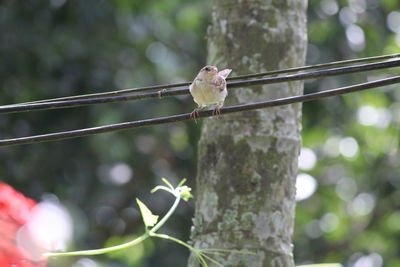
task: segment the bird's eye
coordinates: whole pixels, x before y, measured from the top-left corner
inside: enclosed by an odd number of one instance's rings
[[[210,69],[211,68],[207,67],[206,66],[205,71],[209,72],[207,71],[210,71]]]

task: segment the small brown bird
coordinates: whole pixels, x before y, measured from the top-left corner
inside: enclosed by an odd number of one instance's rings
[[[198,106],[191,114],[191,118],[196,119],[199,115],[199,111],[205,107],[210,104],[217,104],[213,112],[214,115],[220,115],[220,109],[223,105],[227,94],[226,80],[225,80],[232,70],[230,69],[225,69],[219,72],[216,66],[204,66],[200,71],[192,83],[189,88],[192,96]]]

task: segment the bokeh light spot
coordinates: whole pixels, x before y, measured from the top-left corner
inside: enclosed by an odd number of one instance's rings
[[[351,10],[352,10],[357,13],[364,13],[366,9],[366,4],[365,0],[348,0],[349,5]]]
[[[321,236],[322,235],[322,231],[320,227],[320,224],[318,220],[313,220],[306,224],[305,229],[306,234],[311,238],[317,238]]]
[[[320,2],[320,6],[323,12],[328,15],[335,15],[338,11],[339,9],[338,4],[336,0],[323,0]]]
[[[352,11],[349,7],[346,7],[342,8],[339,14],[339,16],[340,20],[343,25],[349,25],[353,24],[357,22],[357,14]]]
[[[371,194],[367,193],[362,193],[353,199],[349,205],[349,211],[352,215],[357,216],[364,216],[369,214],[374,209],[375,205],[375,199]]]
[[[300,169],[305,170],[309,170],[313,169],[316,163],[317,159],[315,154],[314,151],[308,148],[302,148],[298,160],[298,165]]]
[[[396,11],[393,11],[392,13],[391,11],[387,17],[387,25],[389,29],[393,32],[398,33],[400,32],[400,12]]]
[[[83,258],[81,259],[80,259],[71,266],[74,267],[97,267],[99,266],[96,261],[93,260],[88,258]]]
[[[376,108],[372,106],[363,106],[358,109],[357,114],[357,119],[360,124],[367,126],[373,126],[381,128],[386,128],[390,123],[392,119],[391,113],[386,109],[382,108]]]
[[[320,223],[320,227],[322,231],[327,232],[331,232],[335,230],[339,224],[339,221],[338,216],[337,216],[333,213],[327,213],[321,218]]]
[[[334,136],[327,139],[324,145],[323,150],[326,155],[330,157],[336,157],[340,154],[339,149],[339,144],[341,139],[338,137]]]
[[[381,255],[380,255],[376,253],[372,253],[372,254],[359,257],[354,264],[353,267],[381,267],[383,263],[383,259],[382,259]]]
[[[30,256],[32,260],[36,260],[41,259],[40,248],[53,251],[65,251],[67,247],[67,243],[71,240],[72,236],[73,226],[71,216],[61,203],[46,200],[38,204],[33,210],[31,216],[32,216],[28,223],[19,229],[17,235],[17,241],[18,245],[25,248],[26,250],[31,252]]]
[[[308,174],[307,174],[302,173],[297,176],[296,183],[296,200],[299,201],[309,198],[316,190],[317,186],[317,182],[314,177]]]
[[[342,200],[347,201],[353,198],[356,194],[358,189],[357,186],[357,185],[353,178],[352,180],[351,178],[343,177],[337,182],[336,187],[336,192],[337,194]]]
[[[365,47],[365,36],[364,32],[362,28],[354,24],[350,24],[346,29],[346,36],[350,47],[353,51],[358,52],[362,51]]]
[[[133,175],[133,171],[131,167],[128,164],[124,163],[118,163],[111,167],[109,176],[110,178],[110,182],[116,185],[122,185],[128,183],[131,179]]]
[[[159,42],[153,42],[147,47],[146,51],[146,55],[150,61],[151,60],[154,63],[159,63],[165,60],[165,59],[167,55],[167,49],[164,44],[163,44]]]
[[[363,106],[359,108],[357,112],[357,118],[360,124],[361,123],[363,125],[370,126],[376,124],[376,123],[378,119],[378,114],[375,108],[371,106]]]
[[[356,157],[358,152],[359,148],[357,141],[352,137],[346,137],[342,139],[339,144],[339,148],[340,154],[347,158],[352,158]]]

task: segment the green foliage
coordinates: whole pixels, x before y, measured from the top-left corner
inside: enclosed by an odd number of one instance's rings
[[[167,1],[119,1],[89,0],[84,2],[76,1],[1,1],[0,6],[0,104],[5,104],[87,93],[101,92],[116,89],[191,80],[195,72],[205,63],[206,46],[204,37],[209,15],[209,2],[200,0],[188,2],[183,0]],[[107,134],[73,140],[0,150],[0,179],[12,185],[27,195],[39,200],[45,192],[50,192],[81,215],[74,218],[74,223],[80,231],[76,232],[73,247],[102,247],[109,237],[128,235],[142,224],[138,209],[134,208],[133,196],[137,195],[145,204],[149,200],[141,195],[154,187],[160,176],[179,177],[194,177],[196,148],[193,144],[197,142],[199,126],[191,123],[147,128],[138,130]],[[5,116],[0,117],[0,138],[67,130],[191,111],[194,105],[188,98],[178,99],[169,98],[162,101],[158,100],[119,104],[109,104],[93,107]],[[159,242],[148,256],[153,264],[169,266],[184,265],[188,251],[179,247],[173,250]],[[178,222],[166,226],[166,230],[179,233],[184,236],[189,236],[192,208],[190,204]],[[100,257],[97,262],[106,266],[118,264],[119,260]],[[161,202],[156,211],[161,212],[167,208],[165,202],[156,194],[154,198],[155,203]],[[197,12],[195,16],[191,16],[194,8]],[[90,234],[84,229],[90,229]]]
[[[395,232],[387,224],[388,218],[396,218],[396,202],[400,201],[398,190],[400,185],[397,181],[399,150],[399,108],[396,103],[400,98],[398,91],[399,85],[383,88],[304,104],[303,115],[303,146],[312,149],[316,156],[316,164],[312,169],[299,171],[312,175],[317,183],[317,191],[309,198],[298,203],[296,212],[295,243],[295,257],[297,262],[339,262],[351,266],[355,264],[375,264],[385,266],[399,256],[396,250],[400,245],[399,232]],[[398,1],[370,1],[365,6],[359,1],[338,1],[311,1],[309,16],[310,44],[307,63],[324,62],[349,58],[400,52],[400,44],[396,39],[399,33],[391,32],[388,25],[388,15],[398,7]],[[306,92],[325,89],[375,79],[380,76],[397,75],[392,69],[378,72],[358,74],[306,83],[305,88]],[[359,32],[348,32],[351,25],[357,25],[364,35],[364,39],[358,47],[351,44],[350,39],[358,36]],[[343,152],[350,147],[343,140],[354,140],[356,144],[355,154],[350,156]],[[333,10],[337,10],[332,15],[328,12]],[[325,32],[335,32],[334,36]]]

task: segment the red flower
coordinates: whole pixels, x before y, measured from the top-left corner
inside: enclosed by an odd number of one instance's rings
[[[46,260],[34,261],[29,257],[30,253],[17,245],[17,232],[29,219],[31,210],[36,206],[36,202],[33,200],[16,191],[9,185],[0,182],[0,266],[5,267],[42,267],[46,266]]]

